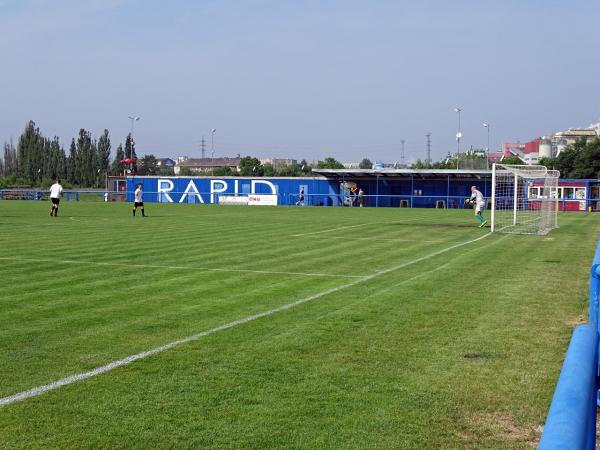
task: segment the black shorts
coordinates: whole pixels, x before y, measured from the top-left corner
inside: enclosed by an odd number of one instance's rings
[[[59,205],[60,201],[60,199],[58,198],[51,198],[52,204],[55,205]]]
[[[134,207],[143,207],[144,205],[144,203],[142,202],[134,202]]]

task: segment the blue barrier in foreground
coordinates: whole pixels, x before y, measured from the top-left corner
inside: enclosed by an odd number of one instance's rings
[[[600,276],[600,241],[597,246],[591,270],[590,278],[589,323],[576,326],[571,340],[548,414],[541,439],[538,448],[543,450],[558,449],[580,449],[593,450],[596,446],[596,421],[598,401],[598,387],[599,318]]]
[[[598,344],[598,335],[595,324],[586,324],[577,326],[572,337],[549,411],[539,447],[541,449],[595,449],[596,415],[596,375]]]

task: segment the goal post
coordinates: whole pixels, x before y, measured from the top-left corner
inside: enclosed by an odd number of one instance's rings
[[[492,189],[491,232],[545,235],[558,226],[557,218],[558,202],[558,181],[560,174],[557,170],[548,170],[545,166],[535,165],[515,165],[493,164],[492,169]]]

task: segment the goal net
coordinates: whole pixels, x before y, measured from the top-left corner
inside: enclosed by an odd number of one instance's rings
[[[560,175],[559,171],[549,170],[545,166],[533,165],[512,165],[494,164],[492,170],[491,231],[509,233],[545,235],[558,226],[557,220],[558,198],[558,179]]]

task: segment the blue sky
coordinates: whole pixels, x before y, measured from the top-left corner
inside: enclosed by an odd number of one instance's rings
[[[71,0],[0,0],[0,53],[2,57],[0,141],[16,140],[29,119],[34,120],[46,136],[58,135],[66,148],[81,127],[97,136],[108,127],[114,148],[130,130],[129,114],[141,117],[134,130],[138,154],[152,153],[158,156],[200,156],[199,143],[204,134],[210,154],[210,130],[215,127],[215,156],[247,155],[315,160],[331,155],[342,161],[358,161],[364,157],[389,162],[400,161],[400,140],[405,139],[407,159],[425,158],[425,133],[431,133],[433,156],[437,160],[456,148],[457,115],[452,108],[461,106],[462,149],[488,145],[484,121],[490,122],[492,149],[507,141],[524,141],[568,127],[585,126],[600,119],[598,37],[599,3],[592,1],[331,1],[248,1]]]

